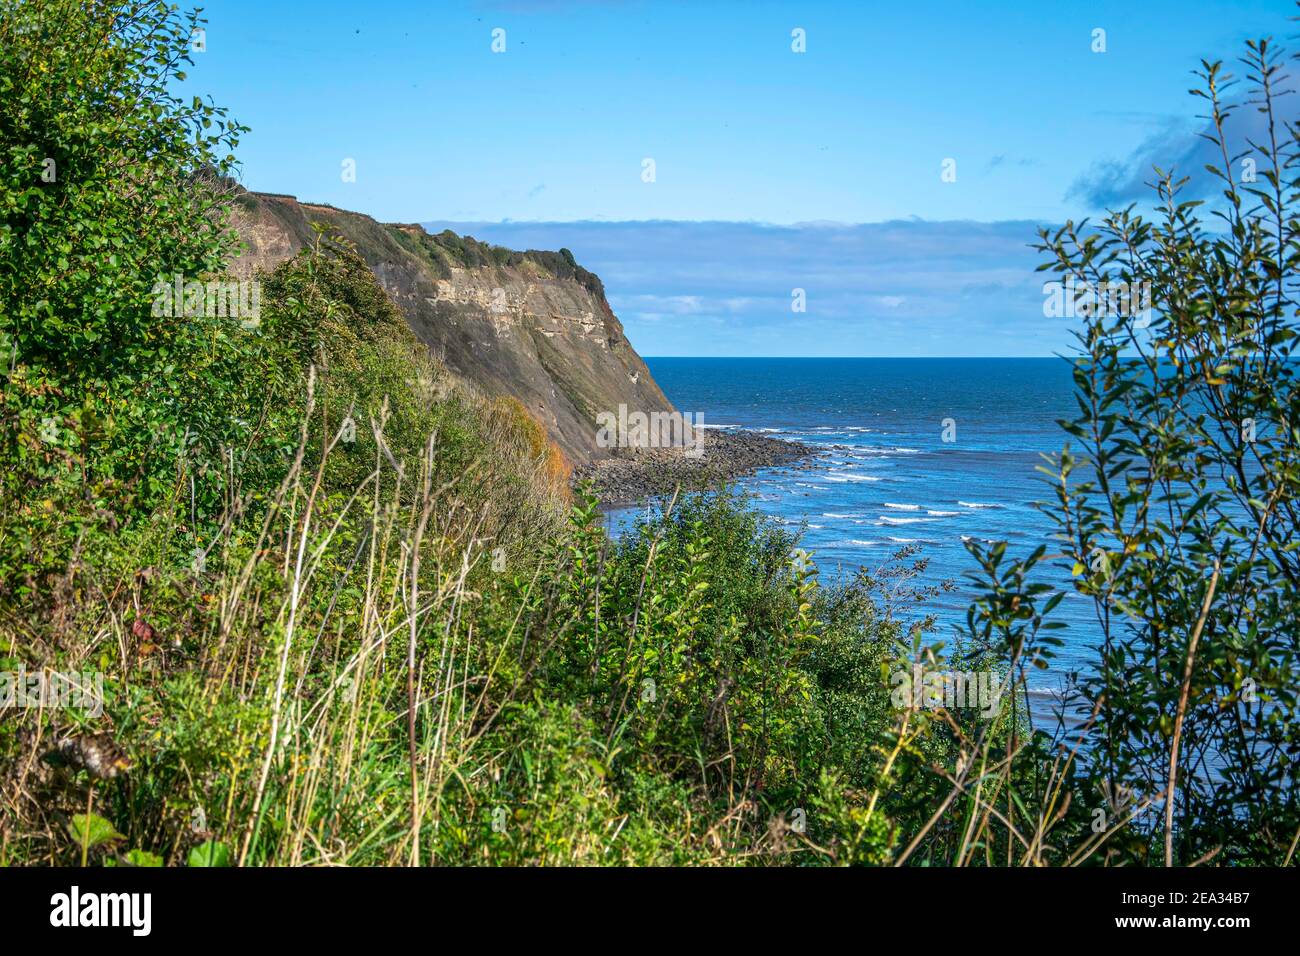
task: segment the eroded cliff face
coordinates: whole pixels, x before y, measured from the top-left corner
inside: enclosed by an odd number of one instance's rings
[[[509,395],[521,400],[575,465],[609,456],[611,452],[596,445],[596,415],[603,411],[617,413],[619,405],[648,413],[674,410],[622,333],[623,327],[608,305],[599,279],[576,264],[567,252],[514,252],[446,232],[432,236],[419,225],[382,224],[367,216],[272,194],[242,193],[237,200],[236,224],[247,248],[231,268],[241,278],[274,267],[316,240],[312,223],[324,223],[355,244],[414,331],[451,370],[487,396]]]

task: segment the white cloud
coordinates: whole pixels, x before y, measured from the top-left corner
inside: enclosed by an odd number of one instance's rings
[[[926,221],[917,219],[864,224],[824,223],[778,226],[758,223],[673,221],[589,222],[429,223],[429,229],[448,228],[515,249],[570,249],[581,264],[599,274],[633,345],[645,355],[721,355],[774,354],[773,339],[783,343],[778,350],[791,355],[1048,355],[1071,347],[1070,325],[1043,317],[1039,256],[1031,248],[1039,224],[1031,222]],[[790,306],[795,288],[806,292],[807,311],[795,314]]]

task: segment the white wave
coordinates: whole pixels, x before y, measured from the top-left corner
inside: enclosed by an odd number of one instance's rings
[[[908,518],[896,518],[888,516],[881,516],[876,523],[879,525],[903,525],[915,523],[922,523],[931,521],[933,519],[920,517]]]
[[[958,511],[927,510],[927,515],[939,517],[955,516],[962,513]]]
[[[891,509],[911,511],[920,510],[921,505],[913,504],[890,503],[886,502],[883,507]]]
[[[958,500],[958,504],[964,507],[974,509],[980,509],[1001,508],[1002,505],[991,503],[980,503]]]

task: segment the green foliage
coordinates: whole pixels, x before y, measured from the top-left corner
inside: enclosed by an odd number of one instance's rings
[[[981,593],[953,647],[894,613],[938,593],[912,584],[927,568],[912,552],[830,587],[793,536],[725,492],[676,498],[615,541],[586,490],[566,500],[562,463],[525,409],[465,394],[418,342],[355,250],[327,235],[265,277],[261,324],[150,314],[156,273],[219,274],[226,255],[220,154],[242,131],[214,107],[170,96],[195,20],[155,4],[6,3],[0,26],[0,351],[6,356],[0,416],[0,647],[5,668],[99,668],[107,679],[104,718],[41,707],[0,723],[0,851],[7,861],[150,866],[456,864],[1049,864],[1154,862],[1161,828],[1140,821],[1130,793],[1150,794],[1177,751],[1176,860],[1284,861],[1295,830],[1296,524],[1297,439],[1291,355],[1295,310],[1294,140],[1266,152],[1262,186],[1240,190],[1225,176],[1224,231],[1206,231],[1166,177],[1156,223],[1118,212],[1093,236],[1070,227],[1042,241],[1061,274],[1152,282],[1163,313],[1147,337],[1105,315],[1086,321],[1076,379],[1081,413],[1064,427],[1084,447],[1053,462],[1064,565],[1075,590],[1095,600],[1107,640],[1078,697],[1092,711],[1073,739],[1032,726],[1025,672],[1052,663],[1060,589],[1044,581],[1045,546],[1023,557],[972,544]],[[529,267],[603,291],[568,253],[516,253],[446,234],[418,239],[444,265]],[[896,681],[957,671],[992,673],[1007,688],[984,710],[897,694]],[[127,754],[98,771],[49,759],[51,743],[94,729]],[[1251,64],[1265,104],[1276,76],[1272,48],[1256,44]],[[1219,67],[1206,66],[1206,94],[1220,120]],[[1245,416],[1260,425],[1255,442],[1240,441]],[[57,179],[40,180],[43,156],[56,158]]]
[[[161,857],[143,850],[133,849],[128,852],[123,859],[123,865],[134,867],[159,868],[163,866],[163,861]]]
[[[101,816],[91,813],[83,813],[71,817],[68,825],[69,833],[76,844],[93,850],[107,843],[122,839],[122,834],[118,833],[110,822]]]
[[[192,443],[184,421],[208,408],[219,422],[231,420],[214,369],[238,360],[232,332],[191,317],[153,314],[155,281],[178,274],[194,280],[221,270],[234,240],[225,223],[223,182],[242,128],[203,100],[182,101],[171,91],[188,61],[191,32],[203,21],[156,2],[87,4],[63,0],[6,0],[0,22],[0,347],[7,359],[0,367],[0,493],[37,525],[48,512],[69,510],[81,516],[51,555],[31,551],[33,528],[11,525],[0,572],[6,580],[36,575],[61,557],[102,512],[126,500],[158,500],[174,479],[174,461]]]
[[[0,631],[14,663],[31,669],[92,662],[106,673],[105,718],[128,769],[102,780],[47,764],[42,744],[86,729],[87,717],[41,709],[0,730],[1,847],[21,862],[97,860],[123,865],[526,863],[886,862],[944,798],[940,767],[966,755],[946,723],[891,704],[886,674],[900,659],[900,625],[877,609],[874,578],[826,589],[793,538],[726,495],[689,497],[618,542],[605,535],[596,501],[582,493],[565,519],[564,464],[523,409],[465,395],[413,336],[355,250],[327,235],[264,277],[260,323],[251,328],[218,316],[151,314],[157,272],[218,276],[228,251],[219,152],[241,132],[215,107],[170,96],[195,21],[158,5],[28,3],[3,20],[4,231],[0,236],[5,386],[0,432],[7,509],[0,517]],[[603,291],[568,251],[515,253],[447,235],[422,239],[445,264],[525,267]],[[56,151],[58,178],[40,184],[38,153]],[[951,826],[927,841],[927,853],[945,849]],[[987,746],[1005,739],[1006,723],[995,721]]]
[[[230,863],[230,854],[229,849],[225,844],[215,841],[206,841],[190,851],[187,860],[188,867],[228,867]]]
[[[1206,168],[1222,190],[1207,203],[1183,197],[1187,179],[1157,170],[1151,219],[1131,207],[1108,214],[1096,228],[1074,223],[1040,234],[1043,268],[1088,290],[1073,377],[1079,413],[1061,424],[1072,440],[1044,469],[1054,499],[1043,508],[1055,521],[1063,551],[1056,580],[1093,603],[1103,637],[1093,672],[1084,675],[1068,705],[1087,718],[1079,737],[1090,756],[1080,790],[1096,808],[1099,825],[1126,831],[1100,850],[1107,862],[1278,863],[1291,859],[1300,829],[1296,760],[1300,747],[1296,689],[1300,679],[1300,555],[1294,531],[1300,524],[1300,432],[1297,428],[1295,271],[1300,251],[1296,132],[1275,114],[1283,80],[1281,51],[1269,40],[1248,43],[1245,102],[1220,63],[1203,62],[1195,95],[1205,103],[1217,160]],[[987,591],[972,616],[972,626],[1019,664],[1045,667],[1053,657],[1048,618],[1064,589],[1034,569],[1046,549],[1013,561],[1002,546],[976,552]],[[1231,114],[1248,108],[1263,113],[1272,136],[1258,143],[1230,146]],[[1258,167],[1258,178],[1237,179],[1246,167]]]
[[[8,340],[24,363],[48,372],[60,387],[105,388],[123,376],[141,378],[164,367],[184,330],[180,323],[152,321],[148,308],[156,275],[180,272],[188,276],[221,269],[231,241],[224,233],[217,177],[230,169],[234,156],[219,154],[236,146],[241,129],[220,109],[197,99],[185,103],[168,90],[189,60],[190,34],[202,21],[155,2],[92,4],[42,0],[6,4],[0,44],[0,115],[4,116],[0,156],[3,208],[0,212],[0,307]]]
[[[450,267],[477,269],[489,266],[518,268],[526,263],[557,279],[577,281],[599,302],[605,301],[604,287],[598,276],[579,265],[570,250],[549,251],[541,250],[514,251],[445,230],[435,235],[421,237],[421,241],[435,263],[440,264],[444,275],[450,275]]]

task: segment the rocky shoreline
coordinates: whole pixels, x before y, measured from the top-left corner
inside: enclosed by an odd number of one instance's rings
[[[694,456],[686,454],[680,449],[637,449],[620,451],[616,457],[601,460],[574,470],[574,482],[590,480],[605,505],[631,504],[648,498],[672,494],[677,487],[684,492],[710,489],[763,468],[799,465],[821,454],[821,450],[801,443],[772,438],[754,432],[707,430],[700,433],[703,437],[703,452]]]

